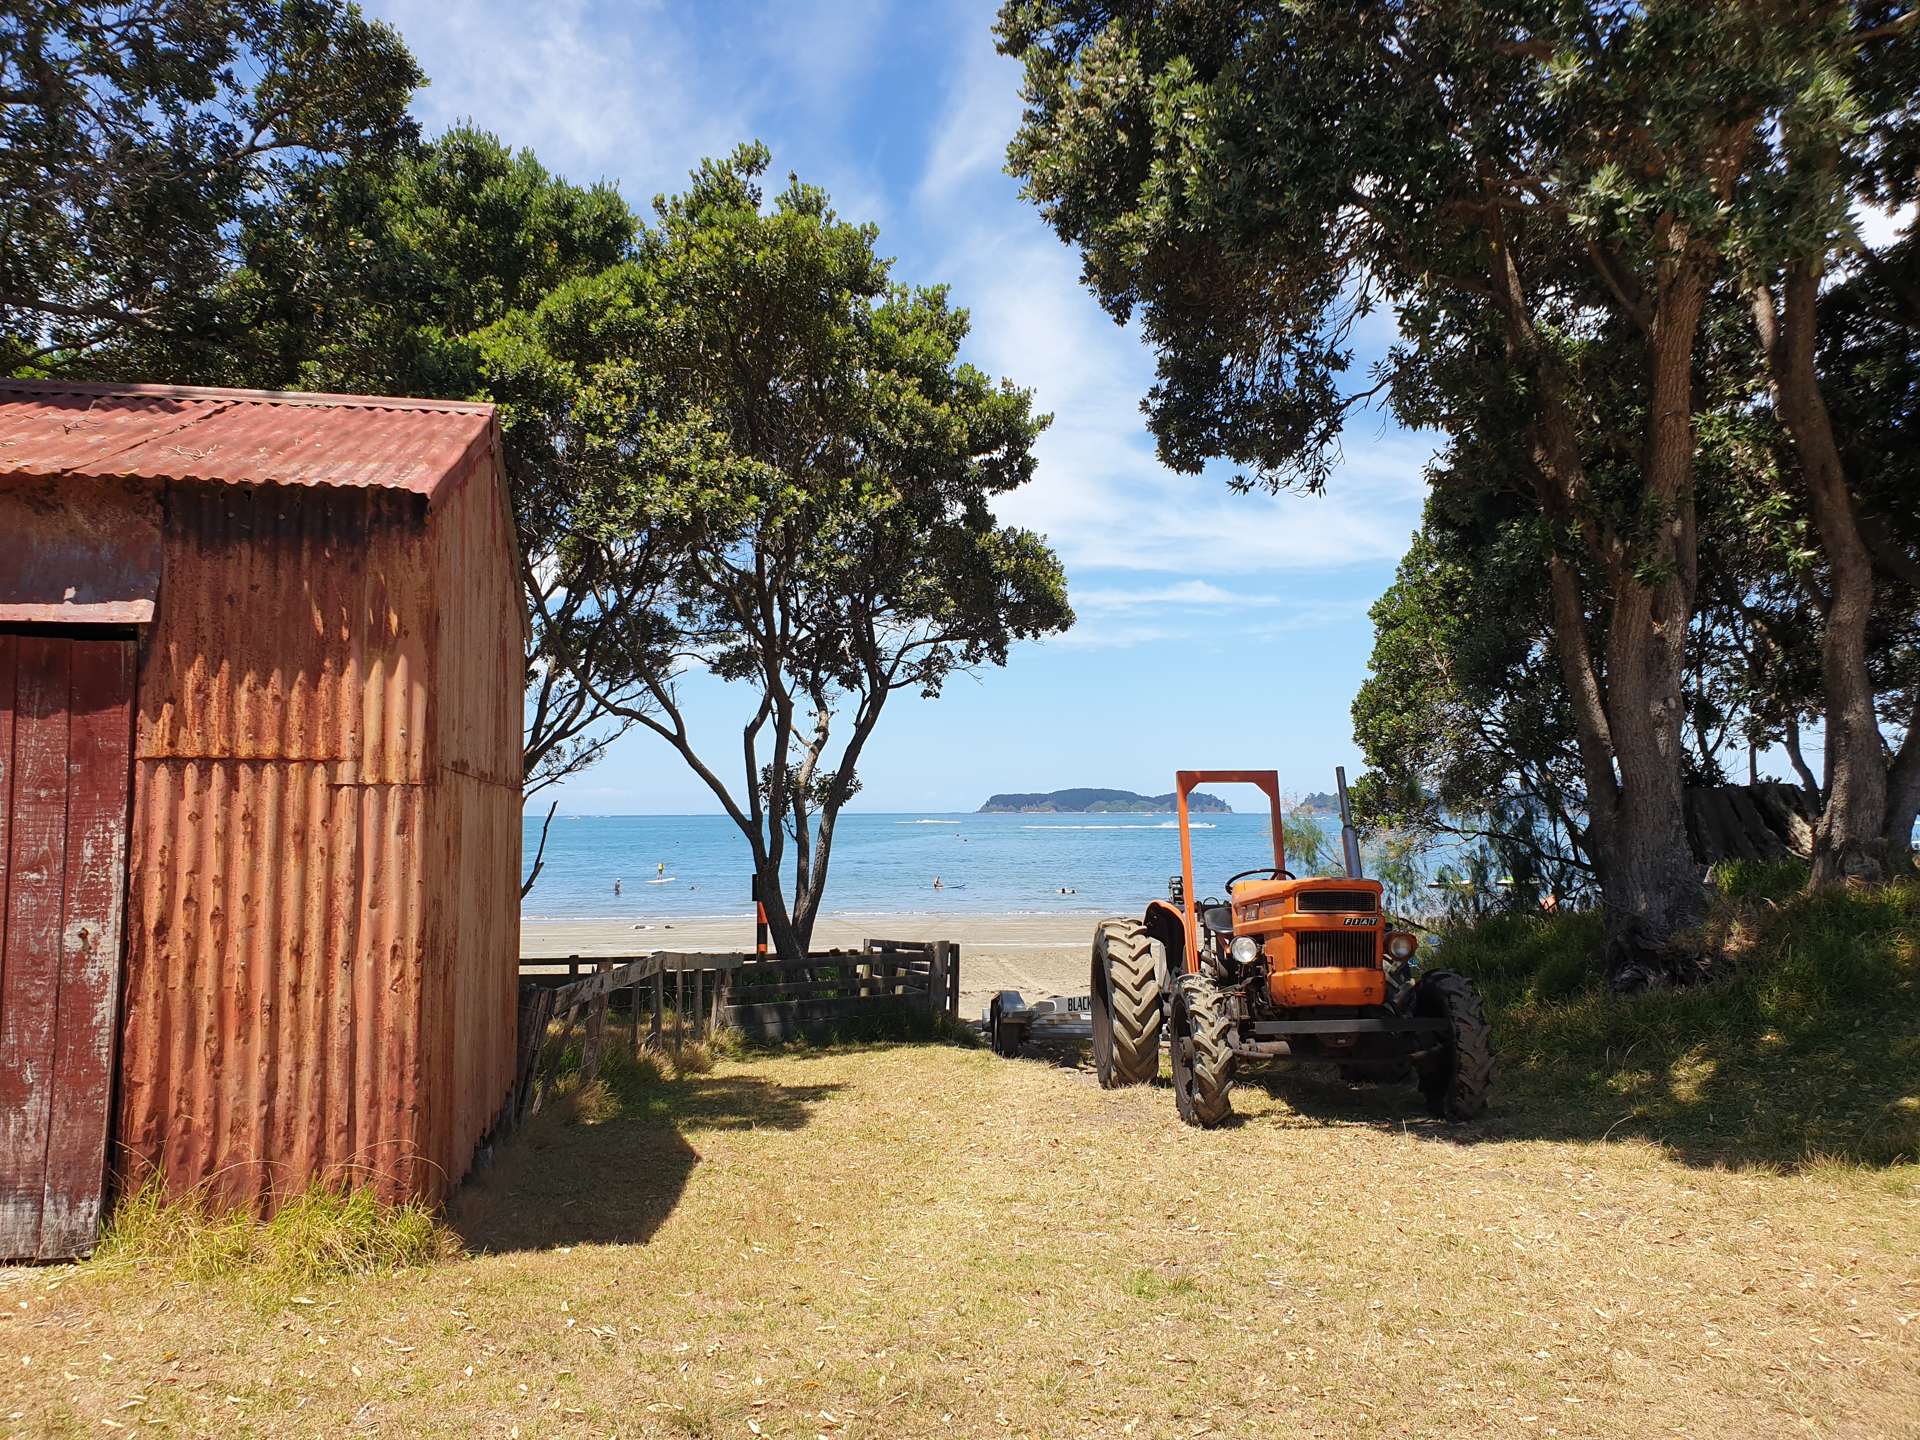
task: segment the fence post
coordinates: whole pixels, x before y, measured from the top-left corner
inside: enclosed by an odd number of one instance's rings
[[[946,942],[934,942],[929,948],[929,963],[927,993],[927,1006],[930,1016],[937,1017],[944,1012],[948,985],[948,959]]]
[[[651,988],[651,1011],[649,1035],[650,1046],[657,1051],[661,1047],[664,1004],[664,971],[656,959]]]
[[[960,965],[960,948],[957,942],[943,942],[947,953],[948,977],[948,992],[946,998],[946,1007],[949,1018],[957,1021],[959,1017],[959,1001],[961,988]]]
[[[583,1088],[593,1083],[600,1067],[609,999],[608,991],[602,990],[589,1002],[581,1068],[581,1083]],[[596,965],[596,973],[605,973],[613,969],[613,961],[603,960]]]
[[[675,1000],[676,1012],[673,1045],[673,1054],[676,1064],[680,1058],[684,1035],[685,997],[685,972],[683,955],[675,955]]]
[[[705,1015],[704,998],[707,972],[703,966],[694,971],[694,985],[692,1006],[696,1040],[704,1036]]]

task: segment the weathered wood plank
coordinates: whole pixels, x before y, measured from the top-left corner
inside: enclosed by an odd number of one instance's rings
[[[525,1118],[534,1099],[539,1057],[552,1015],[552,994],[550,990],[522,985],[519,1011],[516,1062],[516,1081],[512,1112],[516,1123]]]
[[[737,1004],[727,1007],[724,1023],[740,1030],[750,1039],[772,1041],[791,1039],[830,1027],[836,1020],[884,1018],[890,1014],[905,1016],[922,1011],[922,1003],[911,997],[877,997],[866,999],[806,1000],[764,1005]]]
[[[597,1079],[603,1051],[608,1001],[612,990],[610,986],[598,990],[587,1003],[587,1018],[580,1074],[583,1087]],[[599,966],[600,976],[611,979],[612,962],[601,962]]]
[[[37,1258],[39,1251],[52,1094],[61,916],[65,869],[71,647],[65,640],[23,636],[18,640],[13,708],[13,764],[6,904],[8,919],[0,999],[0,1258]]]
[[[912,998],[924,1004],[930,992],[924,983],[915,984],[902,981],[887,989],[873,988],[861,989],[857,980],[828,979],[812,982],[797,982],[775,985],[751,984],[737,985],[732,992],[734,1003],[776,1003],[789,1000],[815,998],[874,999]]]
[[[49,1137],[45,1163],[39,1258],[47,1261],[90,1252],[96,1240],[104,1196],[118,1008],[130,790],[134,656],[130,640],[73,641],[70,680],[65,898],[62,918]]]
[[[659,958],[650,956],[630,961],[622,965],[612,965],[574,981],[554,987],[554,1014],[560,1015],[577,1009],[618,989],[626,988],[654,974],[659,964]]]

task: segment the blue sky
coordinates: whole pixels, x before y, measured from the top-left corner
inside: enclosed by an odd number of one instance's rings
[[[858,809],[971,810],[990,792],[1097,784],[1164,792],[1176,767],[1278,767],[1290,792],[1330,788],[1334,764],[1358,767],[1348,711],[1372,642],[1366,609],[1385,587],[1418,519],[1430,442],[1370,413],[1349,428],[1344,465],[1324,496],[1241,497],[1228,492],[1227,473],[1179,477],[1158,464],[1138,405],[1151,381],[1152,359],[1133,333],[1115,326],[1078,283],[1078,258],[1053,236],[1001,167],[1019,114],[1017,65],[993,53],[990,3],[949,0],[781,0],[777,3],[519,4],[509,0],[373,0],[364,7],[398,26],[433,81],[414,106],[429,132],[469,117],[573,180],[611,179],[643,211],[656,193],[678,189],[697,159],[756,137],[771,146],[777,177],[790,170],[829,189],[843,216],[876,223],[901,280],[948,283],[974,320],[967,358],[1036,391],[1038,407],[1054,414],[1033,484],[1000,507],[1003,518],[1044,532],[1065,561],[1079,623],[1066,637],[1018,648],[1007,667],[953,680],[937,703],[896,695],[866,752]],[[719,807],[664,742],[631,734],[599,765],[565,787],[563,810],[605,813],[700,813]],[[690,687],[690,723],[733,774],[740,698],[699,680]],[[1391,339],[1391,320],[1380,316],[1360,338],[1361,367]]]

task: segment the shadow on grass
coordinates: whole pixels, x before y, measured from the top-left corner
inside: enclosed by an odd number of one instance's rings
[[[687,1137],[718,1130],[797,1130],[806,1125],[815,1109],[844,1087],[837,1084],[785,1085],[756,1076],[700,1076],[672,1079],[618,1078],[601,1105],[605,1117],[583,1122],[566,1104],[535,1118],[501,1146],[496,1164],[470,1181],[449,1206],[448,1221],[471,1250],[493,1252],[538,1249],[577,1244],[645,1244],[677,1206],[700,1156]]]
[[[1637,1138],[1657,1143],[1682,1164],[1792,1171],[1824,1160],[1880,1169],[1920,1158],[1920,885],[1908,884],[1814,896],[1739,896],[1717,907],[1709,939],[1729,958],[1721,978],[1698,986],[1627,998],[1610,995],[1598,982],[1603,937],[1595,916],[1503,916],[1448,939],[1435,963],[1473,976],[1487,1001],[1501,1073],[1493,1107],[1482,1121],[1458,1128],[1430,1121],[1413,1087],[1351,1087],[1306,1070],[1267,1081],[1276,1095],[1315,1119],[1413,1129],[1460,1143],[1531,1139],[1584,1143]]]

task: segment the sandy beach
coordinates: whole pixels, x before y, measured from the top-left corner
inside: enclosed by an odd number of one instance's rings
[[[1101,914],[1069,912],[1049,915],[910,913],[880,916],[824,916],[815,927],[814,948],[858,947],[865,939],[948,940],[959,945],[961,970],[961,1015],[975,1019],[992,995],[1002,989],[1018,990],[1028,997],[1085,993],[1091,936]],[[754,937],[751,915],[733,919],[682,918],[662,923],[612,919],[523,919],[521,955],[528,960],[640,955],[657,950],[730,952],[751,949]]]

